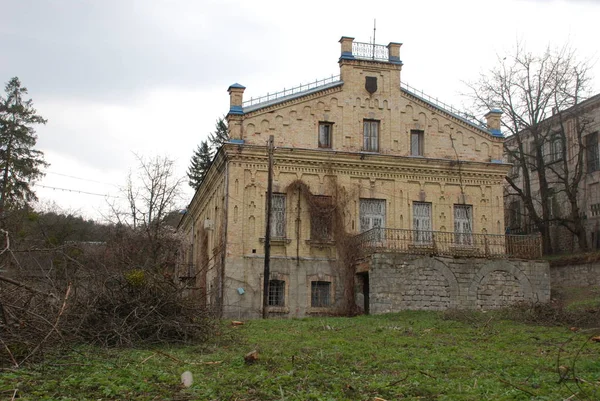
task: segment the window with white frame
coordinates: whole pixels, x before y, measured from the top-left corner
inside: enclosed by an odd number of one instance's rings
[[[382,228],[385,226],[386,210],[386,200],[380,199],[360,199],[360,208],[359,212],[360,224],[360,232],[364,232],[374,228]]]
[[[472,240],[472,205],[454,205],[454,223],[455,243],[459,245],[472,245],[473,241]]]
[[[379,132],[380,122],[376,120],[364,120],[363,129],[363,151],[379,152]]]
[[[329,307],[331,304],[331,282],[327,281],[311,281],[311,307],[318,307],[316,308]]]
[[[276,238],[285,238],[286,234],[286,223],[286,198],[285,194],[272,194],[271,203],[271,226],[270,231],[271,237]]]
[[[432,236],[431,207],[431,203],[421,202],[413,202],[413,226],[414,234],[413,239],[416,244],[428,244],[432,242]]]
[[[321,148],[332,148],[332,136],[333,124],[328,122],[319,122],[318,147]]]
[[[424,131],[420,130],[411,130],[411,156],[424,156]]]

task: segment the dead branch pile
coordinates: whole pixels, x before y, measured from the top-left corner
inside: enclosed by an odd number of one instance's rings
[[[197,299],[185,296],[185,290],[171,279],[177,262],[178,239],[175,233],[168,231],[162,232],[150,242],[146,232],[120,229],[111,234],[110,240],[104,243],[72,243],[49,249],[7,250],[0,256],[4,272],[0,274],[0,366],[18,366],[25,362],[41,358],[45,353],[77,344],[91,344],[103,346],[134,346],[161,343],[194,343],[205,341],[213,332],[215,321]]]

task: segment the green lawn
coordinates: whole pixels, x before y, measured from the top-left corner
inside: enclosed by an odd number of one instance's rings
[[[249,321],[237,328],[226,324],[211,344],[187,347],[131,350],[76,349],[54,358],[47,357],[44,363],[16,370],[6,369],[0,371],[0,399],[31,400],[372,400],[379,398],[385,400],[600,400],[600,343],[590,341],[589,337],[600,334],[589,329],[573,332],[567,327],[546,327],[521,324],[501,319],[499,314],[405,312],[397,314],[348,318],[311,318],[296,320]],[[179,384],[181,373],[187,370],[194,374],[194,384],[186,390]],[[259,358],[253,365],[245,364],[243,356],[254,349],[258,350]]]

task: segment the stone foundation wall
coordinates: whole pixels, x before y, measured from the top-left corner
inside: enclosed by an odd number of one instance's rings
[[[493,309],[509,305],[516,302],[525,301],[547,302],[550,298],[550,277],[548,263],[543,261],[463,259],[436,257],[412,257],[404,255],[377,254],[372,256],[369,274],[369,311],[373,314],[394,312],[407,309],[418,310],[444,310],[450,308]]]
[[[583,287],[600,285],[600,263],[587,263],[589,264],[571,265],[567,266],[551,267],[550,272],[552,286],[561,287]]]

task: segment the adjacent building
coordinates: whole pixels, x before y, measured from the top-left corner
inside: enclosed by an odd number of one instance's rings
[[[266,212],[270,137],[274,137],[270,242],[269,313],[284,317],[341,313],[352,309],[368,311],[376,295],[369,291],[369,262],[360,250],[366,246],[383,249],[397,248],[409,253],[478,256],[506,254],[503,182],[510,165],[503,162],[503,138],[500,132],[500,112],[492,110],[487,116],[487,127],[471,121],[454,110],[407,86],[401,79],[400,43],[390,43],[386,46],[354,42],[353,38],[341,37],[340,75],[253,100],[244,98],[245,87],[237,83],[229,86],[230,106],[227,118],[231,138],[217,153],[209,172],[192,200],[179,228],[189,240],[179,278],[189,283],[192,293],[227,317],[259,317],[263,301]],[[478,303],[477,288],[461,290],[455,277],[443,270],[440,287],[446,295],[434,294],[433,309],[457,305],[461,300]],[[509,268],[506,275],[518,281],[523,279]],[[465,280],[482,279],[474,269]]]
[[[505,161],[513,165],[508,174],[509,179],[520,189],[530,187],[533,204],[538,215],[543,216],[542,200],[546,199],[547,210],[545,219],[548,223],[552,250],[556,252],[576,252],[584,248],[574,233],[574,219],[571,215],[574,208],[571,204],[567,191],[571,191],[577,208],[575,214],[581,217],[584,241],[588,249],[600,249],[600,155],[598,137],[600,129],[600,93],[565,110],[555,110],[552,116],[539,123],[537,139],[527,130],[506,139]],[[527,234],[539,231],[522,199],[510,185],[505,184],[506,223],[507,232]],[[542,166],[548,189],[540,190],[539,167]]]

